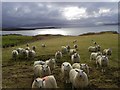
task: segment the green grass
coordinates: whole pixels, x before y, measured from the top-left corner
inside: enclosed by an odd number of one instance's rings
[[[91,68],[90,74],[89,77],[89,86],[87,87],[93,88],[97,88],[95,87],[102,88],[118,88],[119,86],[119,77],[120,77],[118,73],[120,68],[119,69],[118,62],[119,64],[118,55],[118,34],[104,33],[106,34],[92,35],[86,36],[88,35],[82,36],[65,36],[53,37],[50,39],[48,39],[52,36],[47,36],[46,35],[47,39],[43,39],[38,41],[31,42],[30,45],[30,49],[33,45],[37,47],[37,51],[36,52],[37,54],[34,60],[17,60],[15,61],[11,59],[11,51],[16,48],[21,47],[25,48],[26,46],[26,44],[22,44],[14,47],[4,48],[2,50],[2,58],[3,64],[2,62],[3,74],[3,88],[27,88],[31,87],[31,85],[33,78],[33,62],[36,60],[46,60],[52,57],[54,57],[55,52],[59,50],[61,50],[61,46],[64,45],[70,45],[72,48],[74,44],[72,43],[75,39],[77,40],[78,48],[79,49],[78,52],[80,54],[81,58],[81,63],[87,63]],[[106,73],[104,74],[99,71],[101,70],[97,70],[95,66],[95,62],[90,62],[89,57],[90,59],[90,54],[88,51],[88,47],[93,44],[92,43],[91,40],[95,40],[102,48],[102,50],[106,48],[112,48],[113,52],[111,57],[109,57],[109,67]],[[64,87],[63,80],[60,69],[61,64],[65,61],[71,62],[70,58],[68,55],[64,55],[63,59],[57,63],[57,66],[54,71],[53,74],[55,77],[57,81],[59,87],[63,88]],[[44,48],[41,47],[42,42],[46,44],[46,47]],[[69,87],[70,87],[70,85],[66,86]]]

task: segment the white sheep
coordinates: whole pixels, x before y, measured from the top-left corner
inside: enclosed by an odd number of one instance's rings
[[[72,68],[71,64],[68,62],[64,62],[63,64],[62,62],[61,69],[61,70],[64,80],[65,83],[69,83],[69,73]]]
[[[45,64],[46,65],[35,65],[34,68],[34,77],[42,77],[47,76],[51,74],[51,71],[49,66]]]
[[[95,46],[89,46],[88,48],[89,52],[97,52],[97,47]]]
[[[75,69],[75,68],[80,69],[80,63],[73,63],[72,68]]]
[[[67,54],[68,53],[68,49],[64,46],[62,46],[61,49],[62,54]]]
[[[18,48],[16,49],[20,55],[21,51],[22,53],[23,48]]]
[[[80,69],[84,71],[84,72],[88,74],[86,75],[89,75],[89,66],[87,64],[83,63],[84,64],[80,64]]]
[[[21,58],[28,59],[28,57],[29,51],[24,49],[23,49],[21,53]]]
[[[78,47],[77,43],[76,45],[75,43],[74,48],[77,49]]]
[[[108,66],[109,61],[107,56],[102,55],[98,55],[100,56],[97,56],[96,61],[97,68],[100,67],[102,72],[106,72],[105,71]]]
[[[45,60],[45,64],[46,64],[50,67],[51,71],[53,71],[55,67],[56,61],[55,63],[55,59],[50,59],[46,61]]]
[[[71,57],[71,61],[74,63],[80,63],[80,55],[78,53],[74,53]]]
[[[96,59],[98,55],[102,55],[102,53],[100,52],[92,52],[90,56],[90,62],[92,60],[96,60]]]
[[[106,49],[103,50],[103,55],[108,55],[109,57],[112,53],[112,49],[110,48]]]
[[[32,59],[35,57],[36,53],[34,50],[29,50],[28,56],[31,60]]]
[[[70,82],[72,83],[72,87],[77,88],[83,88],[88,86],[88,77],[86,73],[82,70],[78,69],[72,69],[69,74],[70,78]]]
[[[51,76],[47,76],[42,78],[37,78],[33,81],[32,86],[32,88],[58,88],[56,80],[54,76],[53,75],[49,75]]]
[[[13,50],[12,53],[12,57],[15,61],[17,59],[18,55],[18,51],[17,50]]]
[[[25,50],[30,50],[30,47],[26,47]]]
[[[44,44],[40,45],[43,47],[46,47],[46,45]]]
[[[70,49],[69,55],[70,54],[71,55],[77,52],[76,49]]]
[[[32,50],[36,51],[36,47],[34,46],[32,46]]]
[[[58,50],[55,54],[55,58],[56,60],[60,60],[62,57],[62,53],[59,51]]]
[[[37,65],[44,65],[45,63],[45,62],[40,60],[38,61],[34,61],[34,66]]]

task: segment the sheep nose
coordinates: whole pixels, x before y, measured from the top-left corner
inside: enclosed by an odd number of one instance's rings
[[[82,77],[82,75],[79,76]]]

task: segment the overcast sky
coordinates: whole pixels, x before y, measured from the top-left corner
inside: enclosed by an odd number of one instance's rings
[[[13,27],[18,26],[16,27],[21,27],[26,26],[24,27],[31,26],[62,26],[60,27],[69,26],[87,26],[96,25],[100,25],[104,23],[117,23],[118,21],[118,3],[116,2],[74,2],[76,3],[72,2],[52,2],[54,3],[46,2],[45,3],[39,2],[10,2],[5,2],[3,3],[2,4],[2,21],[3,27]]]

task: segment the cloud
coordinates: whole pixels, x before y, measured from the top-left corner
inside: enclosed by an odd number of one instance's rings
[[[118,12],[117,3],[113,3],[104,2],[100,3],[96,2],[92,3],[88,2],[87,3],[83,2],[62,2],[59,3],[55,2],[52,3],[52,2],[15,2],[12,3],[8,2],[4,2],[2,6],[2,12],[3,20],[2,18],[3,24],[3,26],[18,26],[33,25],[38,24],[42,26],[43,25],[52,25],[59,26],[57,25],[66,26],[64,25],[73,26],[79,26],[83,25],[84,26],[98,23],[99,25],[99,22],[117,22]]]

